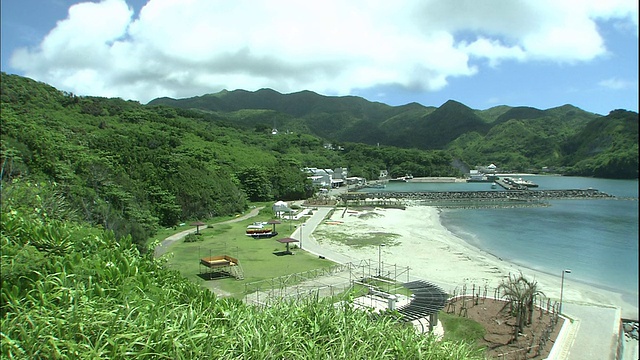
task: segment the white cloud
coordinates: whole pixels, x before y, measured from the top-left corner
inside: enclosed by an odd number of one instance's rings
[[[549,0],[514,1],[510,0],[408,0],[392,2],[379,0],[323,1],[275,0],[150,0],[136,17],[124,0],[105,0],[99,3],[81,3],[71,7],[67,18],[59,22],[35,49],[20,49],[13,54],[11,65],[26,75],[75,93],[130,98],[145,102],[159,96],[187,97],[217,91],[223,88],[253,90],[268,86],[284,93],[306,89],[328,94],[348,94],[353,90],[385,85],[393,85],[416,91],[436,91],[446,87],[451,77],[472,76],[482,69],[473,61],[485,59],[493,67],[504,61],[553,61],[569,63],[593,60],[607,52],[595,20],[616,19],[634,24],[637,35],[637,2],[633,0],[604,1],[594,0],[565,1]]]
[[[622,90],[633,87],[634,86],[634,82],[617,78],[611,78],[600,81],[598,84],[599,85],[606,88],[616,90]]]
[[[519,46],[505,46],[498,40],[493,40],[481,37],[469,44],[462,42],[460,46],[460,49],[472,56],[480,58],[485,58],[489,60],[489,64],[494,67],[499,65],[500,62],[506,60],[526,60],[526,52]]]

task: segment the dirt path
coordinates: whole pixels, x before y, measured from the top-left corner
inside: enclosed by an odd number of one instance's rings
[[[154,257],[159,257],[166,253],[171,245],[191,233],[195,233],[198,228],[191,228],[170,236],[165,239],[155,248],[154,253]],[[217,224],[221,224],[232,223],[242,221],[258,215],[259,211],[265,207],[258,207],[253,209],[248,213],[244,215],[228,220],[219,223]],[[205,229],[208,225],[204,225],[199,228]]]

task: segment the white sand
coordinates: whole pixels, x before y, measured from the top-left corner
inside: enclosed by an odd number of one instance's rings
[[[560,296],[561,279],[560,275],[554,276],[512,264],[470,245],[449,231],[440,222],[439,211],[436,207],[418,206],[409,206],[406,210],[377,208],[370,211],[348,212],[343,216],[343,211],[337,208],[330,220],[344,222],[336,225],[320,224],[314,233],[314,237],[322,247],[357,260],[369,259],[377,263],[379,252],[378,246],[370,246],[357,249],[331,241],[331,232],[351,233],[357,240],[359,234],[365,235],[374,232],[393,233],[399,235],[394,241],[395,245],[388,245],[381,248],[381,258],[383,263],[406,267],[410,266],[410,277],[420,278],[440,286],[446,291],[452,291],[456,288],[461,289],[465,283],[469,290],[473,284],[484,287],[486,284],[493,297],[493,289],[511,274],[522,273],[530,279],[535,279],[545,295],[553,300],[559,300]],[[638,305],[625,302],[620,294],[608,291],[571,280],[569,276],[565,276],[563,302],[622,308],[622,317],[638,318]],[[367,217],[363,218],[361,215],[374,212]]]

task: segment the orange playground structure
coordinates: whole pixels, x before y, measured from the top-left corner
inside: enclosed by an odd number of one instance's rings
[[[227,255],[222,255],[218,256],[212,256],[200,259],[200,265],[201,265],[207,268],[205,272],[211,278],[222,275],[226,275],[234,277],[239,280],[245,279],[244,278],[243,270],[239,263],[238,259],[232,257]]]

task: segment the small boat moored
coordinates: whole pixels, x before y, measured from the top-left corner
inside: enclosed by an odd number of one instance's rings
[[[517,186],[525,188],[533,188],[538,187],[538,184],[536,184],[531,181],[520,178],[510,178],[508,177],[503,180],[508,184]]]

